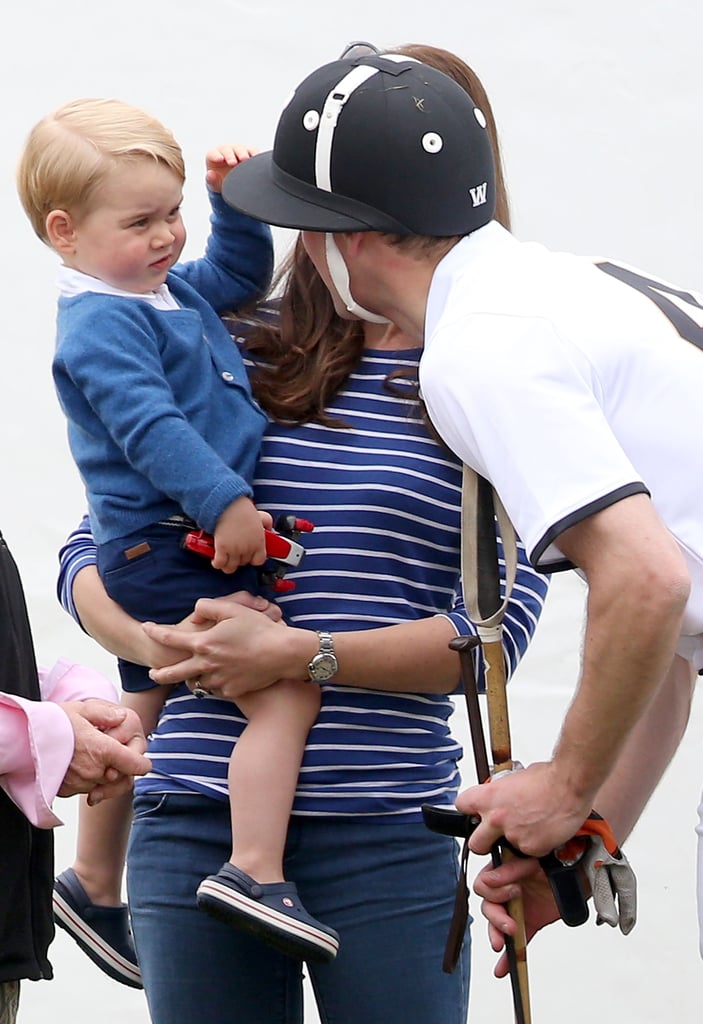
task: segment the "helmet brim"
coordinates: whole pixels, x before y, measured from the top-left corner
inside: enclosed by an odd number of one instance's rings
[[[331,208],[346,203],[342,198],[292,179],[277,168],[273,160],[273,150],[256,155],[235,166],[225,178],[222,187],[222,196],[227,204],[257,220],[276,226],[301,230],[333,232],[392,230],[389,226],[371,223],[375,219],[370,211],[368,220]]]

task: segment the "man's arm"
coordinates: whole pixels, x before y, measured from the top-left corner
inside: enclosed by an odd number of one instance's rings
[[[45,829],[62,823],[52,810],[51,805],[56,795],[66,796],[87,792],[92,803],[130,789],[133,775],[144,774],[150,769],[150,762],[142,756],[147,744],[137,716],[127,709],[99,698],[61,703],[33,701],[0,692],[0,785],[34,825]]]
[[[566,715],[550,762],[538,763],[482,787],[474,787],[461,794],[456,805],[465,813],[476,814],[482,819],[470,842],[473,851],[485,854],[502,834],[529,855],[540,856],[569,839],[584,821],[618,759],[629,734],[663,682],[674,657],[689,589],[688,577],[680,551],[646,496],[636,494],[602,510],[564,532],[557,541],[562,552],[585,573],[589,588],[581,674],[575,697]]]
[[[595,799],[595,807],[611,824],[618,842],[622,845],[642,812],[677,749],[688,722],[695,679],[693,667],[678,656],[672,664],[666,679],[643,716],[631,732],[616,765]],[[528,940],[539,930],[559,918],[547,879],[536,861],[516,858],[496,869],[484,867],[475,879],[474,890],[482,899],[481,911],[489,924],[489,939],[495,952],[503,951],[505,934],[514,934],[515,926],[504,905],[515,893],[515,886],[520,885],[523,895]],[[498,977],[507,975],[507,958],[503,955],[498,961],[495,972]]]

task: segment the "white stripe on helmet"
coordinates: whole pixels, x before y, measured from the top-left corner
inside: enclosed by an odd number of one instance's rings
[[[340,80],[327,96],[321,112],[316,143],[315,160],[315,183],[321,190],[332,192],[331,173],[331,159],[334,136],[340,113],[351,95],[372,76],[378,73],[378,68],[365,65],[360,65],[355,67]],[[351,294],[348,270],[332,233],[325,233],[325,251],[327,264],[332,282],[348,311],[363,320],[375,323],[388,323],[387,319],[367,310],[356,302]]]
[[[352,68],[331,91],[326,98],[321,112],[316,143],[315,164],[315,184],[322,190],[331,192],[331,154],[334,136],[339,116],[344,106],[352,94],[370,78],[379,72],[379,68],[368,65],[359,65]],[[398,63],[409,62],[420,63],[414,58],[409,58],[399,54],[385,54],[378,58]]]
[[[316,145],[315,160],[315,184],[322,190],[331,192],[331,154],[334,136],[339,116],[344,106],[352,94],[371,77],[378,73],[378,68],[359,65],[344,76],[326,97],[320,116]]]

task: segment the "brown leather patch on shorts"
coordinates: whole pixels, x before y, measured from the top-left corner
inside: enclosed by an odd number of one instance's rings
[[[143,542],[125,550],[124,554],[127,559],[131,560],[147,553],[152,549],[148,543],[149,542]]]

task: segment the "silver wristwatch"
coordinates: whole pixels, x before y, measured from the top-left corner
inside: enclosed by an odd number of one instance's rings
[[[312,659],[308,665],[308,671],[310,680],[317,683],[328,681],[335,675],[338,669],[338,663],[334,651],[334,644],[332,635],[325,631],[318,631],[319,645],[319,651]]]

